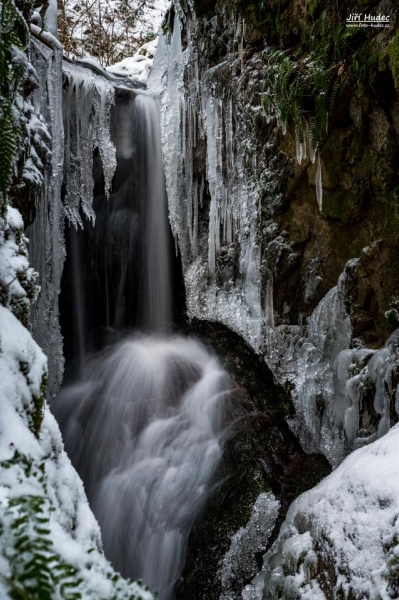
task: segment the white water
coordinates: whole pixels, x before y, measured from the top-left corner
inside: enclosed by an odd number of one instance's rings
[[[141,124],[141,130],[146,142],[142,145],[145,154],[143,158],[145,195],[145,244],[144,289],[143,325],[145,329],[155,331],[166,331],[169,327],[172,319],[171,295],[170,284],[171,286],[169,235],[165,182],[163,170],[160,123],[159,108],[157,99],[149,95],[138,95],[135,101],[135,109],[137,117]]]
[[[96,219],[93,206],[93,178],[87,183],[88,197],[68,197],[69,206],[74,206],[75,223],[88,227],[80,217],[79,206],[100,233],[91,244],[89,253],[78,246],[77,235],[71,240],[71,276],[75,282],[71,306],[76,321],[73,336],[80,367],[77,380],[60,391],[53,409],[60,423],[67,451],[84,482],[90,503],[100,524],[106,556],[123,575],[142,580],[164,600],[172,599],[175,585],[182,572],[189,533],[213,486],[217,483],[216,472],[222,452],[221,439],[224,430],[231,382],[216,358],[197,341],[181,337],[160,337],[170,330],[172,316],[169,226],[162,158],[158,100],[153,94],[135,94],[121,107],[115,106],[113,137],[117,156],[124,164],[117,166],[115,181],[120,169],[132,169],[134,180],[124,179],[130,190],[115,185],[107,202],[108,211]],[[129,305],[136,311],[139,328],[151,335],[127,335],[124,340],[91,358],[86,356],[86,311],[93,307],[84,305],[84,298],[90,284],[87,266],[100,272],[101,247],[113,257],[99,293],[107,299],[113,288],[119,290],[112,308],[122,317],[111,320],[114,328],[125,331],[130,325]],[[72,77],[67,107],[74,106],[86,88],[98,95],[112,96],[107,87],[80,85],[81,75],[77,85]],[[137,304],[131,304],[125,281],[135,268],[138,273]],[[76,138],[76,154],[82,156],[79,134]],[[66,168],[76,174],[72,162],[67,162]],[[118,242],[110,246],[110,231]],[[123,206],[123,227],[118,215]]]
[[[88,496],[101,527],[106,556],[122,574],[141,579],[164,600],[172,596],[174,584],[182,571],[188,536],[195,519],[209,494],[210,486],[221,455],[220,439],[224,425],[230,381],[217,359],[196,341],[185,338],[138,337],[126,340],[109,353],[90,362],[82,382],[63,390],[56,404],[56,413],[62,428],[67,451],[83,479]]]

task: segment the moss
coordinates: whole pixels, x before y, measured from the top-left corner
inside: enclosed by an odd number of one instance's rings
[[[393,331],[399,327],[399,312],[395,309],[397,308],[390,308],[392,309],[386,311],[385,316],[386,320],[388,321],[388,325],[391,331]]]
[[[32,400],[33,408],[30,412],[29,417],[29,425],[31,430],[38,439],[39,437],[41,426],[43,419],[44,411],[45,395],[48,377],[47,374],[43,374],[41,382],[40,393],[37,395],[33,395]]]
[[[392,39],[390,44],[388,48],[388,53],[393,76],[395,82],[395,86],[399,94],[399,29],[396,33]]]

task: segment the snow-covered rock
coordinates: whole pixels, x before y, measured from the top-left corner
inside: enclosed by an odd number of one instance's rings
[[[326,600],[333,597],[338,598],[385,600],[399,597],[399,463],[397,458],[399,453],[399,424],[377,441],[354,452],[328,477],[315,488],[300,496],[291,506],[276,542],[265,556],[263,570],[243,592],[244,600],[291,598]]]
[[[133,80],[141,83],[145,83],[147,82],[150,70],[153,64],[155,54],[157,46],[158,38],[143,45],[137,53],[133,57],[128,57],[117,63],[107,68],[107,71],[119,75],[125,76]]]
[[[27,240],[24,234],[22,218],[18,210],[8,206],[5,218],[0,218],[0,303],[4,306],[9,308],[22,322],[27,323],[30,301],[34,296],[36,292],[35,280],[37,275],[29,264],[27,245]]]

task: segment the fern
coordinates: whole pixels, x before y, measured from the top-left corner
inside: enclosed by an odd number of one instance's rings
[[[50,515],[56,510],[49,499],[45,463],[50,457],[43,459],[39,462],[16,450],[11,459],[0,462],[0,476],[4,490],[12,480],[33,491],[16,497],[3,497],[0,506],[0,555],[7,559],[8,567],[4,576],[4,567],[0,571],[0,575],[7,587],[7,598],[14,600],[118,600],[140,600],[148,589],[139,582],[135,583],[130,580],[126,580],[113,570],[96,548],[88,550],[82,564],[76,567],[65,561],[57,551],[51,538]],[[108,583],[105,588],[109,591],[105,594],[98,591],[98,580]],[[88,578],[88,570],[95,581],[92,587]]]
[[[297,136],[300,143],[304,143],[306,132],[310,123],[312,149],[316,148],[320,141],[327,125],[328,113],[328,92],[331,73],[315,55],[309,55],[305,59],[299,60],[289,56],[282,50],[276,50],[268,53],[268,64],[266,78],[266,84],[269,89],[269,93],[262,95],[262,104],[267,115],[272,114],[272,107],[281,123],[286,123],[288,119],[293,119]]]
[[[2,142],[0,152],[0,217],[5,215],[7,193],[10,183],[13,163],[17,149],[17,143],[19,131],[18,107],[16,103],[16,97],[18,89],[26,69],[26,58],[23,52],[26,48],[29,41],[29,31],[25,19],[17,8],[12,0],[1,0],[0,7],[0,28],[1,32],[0,41],[0,129],[2,133]]]
[[[64,562],[54,550],[50,537],[49,518],[46,514],[48,502],[45,497],[38,495],[27,495],[10,499],[7,514],[12,517],[11,529],[13,533],[14,541],[13,548],[7,551],[7,557],[10,563],[11,575],[6,579],[10,589],[10,597],[14,600],[24,600],[28,598],[40,600],[53,600],[55,592],[64,600],[78,600],[82,597],[78,587],[81,581],[77,576],[77,570]]]

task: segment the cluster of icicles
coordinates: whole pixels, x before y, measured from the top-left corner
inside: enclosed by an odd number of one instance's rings
[[[66,192],[64,203],[66,214],[70,221],[76,226],[83,226],[80,214],[80,208],[89,220],[95,221],[95,214],[93,208],[93,153],[96,147],[100,153],[104,178],[105,195],[108,200],[110,194],[112,181],[116,168],[116,154],[115,147],[111,140],[110,125],[111,108],[115,99],[115,89],[113,85],[102,77],[95,76],[89,69],[83,69],[71,63],[64,62],[63,71],[68,83],[64,105],[64,112],[68,117],[64,125],[65,139],[65,154],[64,169],[66,185]]]
[[[303,141],[301,141],[297,131],[295,132],[296,144],[296,159],[298,164],[301,165],[303,161],[307,159],[307,142],[306,138],[308,138],[309,147],[310,151],[309,155],[311,163],[316,165],[316,170],[315,185],[317,201],[320,212],[322,211],[323,188],[322,185],[322,173],[320,155],[320,150],[313,147],[310,139],[309,130],[308,126],[306,126],[307,132],[303,137]],[[272,117],[276,117],[284,136],[286,133],[286,123],[279,120],[277,115],[269,115],[266,117],[268,124]]]
[[[258,238],[257,220],[252,217],[259,212],[259,177],[255,154],[250,149],[248,126],[240,107],[231,96],[218,88],[225,63],[204,69],[195,40],[198,32],[198,21],[188,19],[185,23],[187,34],[187,47],[183,50],[182,37],[182,24],[176,15],[171,39],[161,34],[154,64],[149,81],[150,90],[161,96],[163,149],[170,224],[181,254],[186,290],[187,311],[189,316],[196,316],[197,307],[201,305],[201,318],[219,321],[240,332],[255,348],[259,342],[262,324],[260,277],[260,246]],[[199,243],[199,212],[208,186],[210,196],[207,238],[207,256],[203,253]],[[227,269],[224,275],[225,287],[218,284],[218,257],[222,254],[229,256],[236,255],[234,262],[237,274]],[[205,169],[198,170],[198,148],[205,148]],[[250,175],[247,164],[251,164]]]

